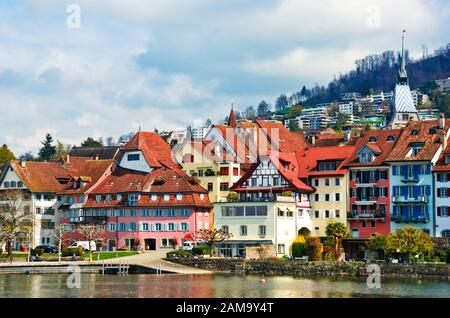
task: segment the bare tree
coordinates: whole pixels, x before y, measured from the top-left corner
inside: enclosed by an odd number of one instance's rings
[[[0,194],[0,201],[3,201],[0,205],[0,243],[5,242],[8,250],[8,257],[11,264],[13,260],[12,245],[15,240],[29,238],[32,229],[33,221],[33,217],[29,208],[24,205],[25,196],[22,190],[6,190]]]
[[[51,230],[50,231],[50,236],[57,242],[58,246],[58,262],[61,262],[62,253],[62,249],[63,243],[67,241],[67,242],[71,240],[70,238],[64,238],[65,234],[69,233],[68,224],[64,224],[62,223],[60,224],[55,226],[51,228],[46,228],[43,224],[43,229]]]
[[[81,224],[77,226],[76,232],[80,233],[88,242],[89,246],[89,261],[92,261],[92,253],[91,242],[93,241],[97,243],[98,240],[101,240],[103,245],[103,243],[105,230],[102,226],[100,229],[97,225],[93,224]]]
[[[220,243],[231,238],[232,234],[227,232],[222,229],[204,229],[197,231],[197,233],[196,238],[200,240],[205,241],[210,248],[210,256],[212,256],[213,250],[214,247],[216,243]]]

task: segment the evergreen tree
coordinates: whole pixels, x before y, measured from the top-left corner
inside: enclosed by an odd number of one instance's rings
[[[52,136],[48,133],[47,133],[45,138],[46,139],[40,142],[43,146],[39,151],[39,156],[41,160],[46,160],[44,161],[50,160],[55,158],[56,152],[56,146],[52,145],[53,141],[53,140]]]
[[[8,161],[14,160],[16,159],[15,155],[10,151],[6,144],[4,144],[0,149],[0,164],[4,164],[10,162]]]
[[[56,152],[55,156],[56,158],[60,158],[65,156],[70,152],[71,148],[71,146],[70,145],[66,145],[60,141],[58,139],[56,147]]]
[[[290,119],[289,126],[289,130],[292,132],[296,132],[301,131],[300,126],[299,128],[298,121],[296,119],[292,119],[291,121]]]
[[[102,139],[96,140],[95,141],[92,137],[88,137],[86,140],[81,143],[81,147],[98,147],[103,146],[103,144]]]

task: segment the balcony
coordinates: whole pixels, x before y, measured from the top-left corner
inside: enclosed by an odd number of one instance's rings
[[[422,223],[429,223],[430,221],[428,215],[409,216],[399,215],[394,215],[391,217],[391,221],[397,223],[417,223],[415,224]]]
[[[355,204],[358,205],[375,205],[377,201],[377,197],[362,197],[360,198],[356,198]]]
[[[386,215],[385,213],[377,212],[366,212],[362,213],[352,212],[347,214],[347,219],[350,220],[384,220],[386,219]]]
[[[394,196],[392,199],[393,203],[428,203],[428,197],[426,196],[411,197],[399,196]]]
[[[402,176],[401,182],[406,183],[415,183],[419,182],[419,180],[418,176]]]
[[[231,199],[229,198],[226,199],[226,203],[230,203],[251,202],[279,202],[292,203],[296,203],[296,199],[293,197],[284,196],[272,195],[268,195],[270,196],[258,197],[252,197],[254,196],[248,197],[239,197]]]

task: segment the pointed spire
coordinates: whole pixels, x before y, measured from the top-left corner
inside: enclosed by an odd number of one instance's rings
[[[401,63],[398,75],[398,83],[401,84],[407,84],[408,79],[406,69],[406,65],[405,48],[405,44],[404,46],[405,40],[405,36],[406,30],[403,30],[402,39],[402,44],[401,59]]]
[[[234,114],[234,108],[233,110],[234,106],[232,102],[231,107],[231,109],[228,121],[228,126],[233,127],[231,128],[235,128],[237,124],[235,112]]]

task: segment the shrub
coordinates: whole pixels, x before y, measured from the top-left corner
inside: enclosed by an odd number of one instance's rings
[[[446,263],[449,264],[450,264],[450,246],[447,250],[446,255]]]
[[[62,251],[62,256],[74,256],[72,255],[78,256],[82,256],[83,254],[83,248],[81,247],[69,247],[67,248],[63,248]]]
[[[293,196],[293,192],[291,191],[283,191],[282,194],[283,197],[291,197]]]
[[[31,249],[30,251],[30,255],[33,256],[40,256],[45,252],[43,251],[45,250],[41,249],[35,248],[37,249]]]
[[[191,257],[193,256],[192,252],[184,250],[174,250],[166,253],[167,258],[172,258],[176,257],[183,258]]]
[[[1,247],[0,250],[0,256],[3,252],[3,249]]]
[[[302,257],[308,255],[308,250],[307,245],[304,241],[303,243],[299,242],[294,242],[292,245],[292,255],[294,258],[297,257]]]
[[[320,241],[320,238],[314,237],[312,237],[307,239],[307,248],[309,260],[314,261],[321,261],[322,259],[322,245]]]
[[[239,198],[239,194],[235,192],[230,191],[227,196],[228,201],[231,202],[236,202]]]
[[[210,253],[210,247],[206,245],[199,245],[201,246],[197,246],[193,247],[192,252],[193,254],[198,255],[209,255]]]

